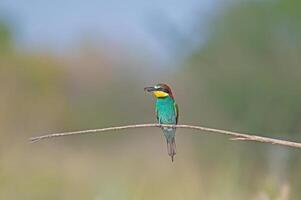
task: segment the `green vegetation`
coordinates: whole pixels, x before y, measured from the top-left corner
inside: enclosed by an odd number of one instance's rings
[[[30,200],[51,199],[158,199],[254,200],[275,199],[284,194],[281,200],[300,199],[301,168],[301,151],[264,144],[227,141],[226,137],[195,134],[188,130],[178,130],[177,135],[177,143],[178,153],[173,164],[166,154],[165,142],[160,130],[152,129],[125,131],[119,134],[115,133],[57,139],[32,145],[27,144],[27,137],[53,132],[102,127],[154,121],[152,100],[142,91],[145,85],[165,79],[173,86],[176,98],[180,106],[180,123],[186,122],[237,131],[254,133],[293,140],[301,140],[301,91],[298,86],[301,81],[300,53],[301,49],[301,3],[297,0],[281,0],[279,1],[247,1],[236,3],[223,11],[211,22],[208,41],[191,55],[184,63],[183,67],[171,74],[149,72],[142,58],[127,58],[125,62],[118,62],[121,56],[128,56],[119,49],[108,51],[105,46],[94,49],[79,49],[79,53],[72,56],[59,57],[48,53],[30,53],[16,50],[10,29],[4,22],[0,24],[0,199],[26,199]],[[284,196],[287,190],[291,198]]]

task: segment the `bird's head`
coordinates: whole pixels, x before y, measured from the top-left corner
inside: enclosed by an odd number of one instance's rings
[[[158,84],[154,86],[149,87],[145,87],[144,90],[148,92],[152,92],[156,98],[164,98],[169,96],[169,97],[173,98],[173,95],[170,87],[166,84],[161,83],[159,84]]]

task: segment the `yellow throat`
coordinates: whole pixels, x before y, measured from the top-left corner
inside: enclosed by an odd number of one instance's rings
[[[169,96],[169,94],[165,92],[161,91],[155,91],[153,92],[156,97],[159,98],[165,97]]]

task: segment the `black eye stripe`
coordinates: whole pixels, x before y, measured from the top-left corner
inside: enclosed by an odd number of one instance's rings
[[[169,93],[169,91],[165,88],[159,88],[158,91],[163,91],[161,92]]]

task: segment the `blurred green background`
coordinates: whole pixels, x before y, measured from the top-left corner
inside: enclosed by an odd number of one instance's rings
[[[154,122],[154,99],[143,91],[144,86],[165,82],[171,85],[180,108],[180,123],[199,125],[297,141],[301,141],[301,91],[299,86],[301,81],[301,2],[296,0],[258,1],[217,1],[206,11],[192,0],[187,2],[195,11],[181,21],[181,7],[187,13],[186,4],[167,1],[158,9],[149,4],[142,6],[136,1],[130,1],[127,7],[118,8],[118,1],[107,10],[111,18],[96,10],[107,3],[95,4],[97,17],[93,22],[106,19],[106,24],[112,24],[120,20],[107,34],[116,36],[109,38],[90,27],[81,28],[84,35],[66,43],[62,42],[69,37],[68,19],[56,17],[55,10],[50,9],[61,7],[59,2],[54,2],[47,12],[37,12],[34,2],[25,3],[34,20],[49,14],[54,18],[51,23],[45,22],[45,27],[62,27],[51,31],[50,37],[39,20],[24,32],[24,19],[17,8],[23,6],[21,1],[0,3],[0,199],[48,200],[83,199],[103,200],[112,199],[152,199],[261,200],[284,200],[301,198],[301,151],[267,144],[231,141],[227,137],[181,129],[177,131],[177,156],[173,164],[168,156],[162,132],[158,129],[143,129],[54,139],[30,145],[26,139],[32,136],[55,132],[88,129],[139,123]],[[65,5],[62,10],[73,19],[74,26],[83,21],[75,13],[80,13],[80,6]],[[141,13],[148,10],[140,32],[133,30],[129,23],[140,16],[133,14],[136,8]],[[105,29],[109,27],[98,23],[97,28]],[[119,13],[120,10],[130,13],[127,17]],[[56,34],[68,34],[56,40]],[[152,37],[152,43],[146,35],[145,31]],[[121,35],[131,35],[120,40]]]

